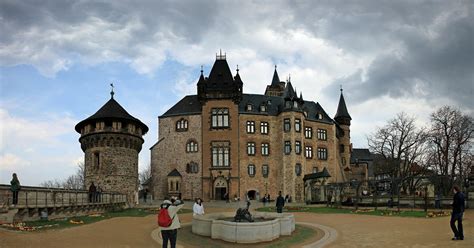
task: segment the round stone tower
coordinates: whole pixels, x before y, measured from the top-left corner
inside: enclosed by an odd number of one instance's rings
[[[81,147],[85,154],[84,171],[84,177],[86,190],[93,182],[96,187],[100,186],[103,191],[112,191],[126,194],[129,204],[135,203],[135,195],[138,190],[138,155],[141,150],[144,139],[141,137],[148,131],[148,127],[138,119],[131,116],[113,97],[114,93],[112,89],[111,95],[111,99],[100,108],[95,114],[80,122],[75,126],[75,130],[82,135],[79,139]]]

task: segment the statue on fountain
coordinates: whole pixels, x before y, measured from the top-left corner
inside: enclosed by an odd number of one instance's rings
[[[236,222],[240,222],[243,220],[250,222],[254,222],[252,216],[249,211],[250,201],[247,201],[247,207],[245,208],[240,208],[238,209],[234,218],[235,223]]]

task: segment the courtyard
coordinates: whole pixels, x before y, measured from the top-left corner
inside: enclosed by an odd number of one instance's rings
[[[334,241],[323,247],[472,247],[474,243],[474,210],[466,210],[464,218],[464,229],[466,240],[462,241],[451,241],[451,231],[449,225],[449,216],[432,218],[384,216],[353,214],[294,212],[297,224],[306,223],[313,223],[322,225],[336,230],[337,234]],[[157,228],[156,215],[148,215],[144,217],[116,217],[85,225],[80,225],[68,228],[46,230],[31,232],[17,232],[4,229],[0,229],[0,247],[162,247],[151,235]],[[178,234],[178,244],[182,247],[204,247],[198,242],[189,244],[189,235],[186,231],[186,226],[190,225],[192,218],[192,213],[180,214],[180,220],[184,227]],[[206,213],[211,213],[235,211],[236,203],[213,202],[206,204]],[[301,242],[297,245],[286,245],[282,247],[302,247],[315,241],[314,237]],[[232,246],[232,244],[224,243],[219,243],[218,247]],[[266,243],[256,246],[259,247],[268,247]],[[189,201],[185,208],[191,207]],[[316,239],[322,236],[318,233]],[[180,241],[180,237],[186,244]],[[253,213],[255,208],[251,208]]]

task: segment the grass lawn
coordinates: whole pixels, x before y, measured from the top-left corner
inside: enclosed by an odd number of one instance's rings
[[[154,215],[158,213],[158,209],[149,209],[131,208],[118,211],[105,212],[103,213],[86,215],[86,216],[67,217],[59,219],[47,220],[30,221],[23,223],[16,224],[15,226],[4,226],[7,228],[23,231],[32,231],[44,229],[59,228],[65,228],[92,223],[107,219],[118,217],[142,217],[150,215]],[[181,209],[179,212],[180,214],[193,212],[189,209]]]
[[[296,207],[285,207],[283,211],[286,212],[309,212],[313,213],[334,214],[359,214],[381,216],[387,216],[410,217],[420,217],[425,218],[428,214],[421,210],[417,211],[417,210],[413,211],[409,210],[402,210],[401,209],[399,213],[396,209],[390,210],[380,209],[376,210],[370,209],[362,209],[360,208],[357,212],[353,209],[341,208],[319,207],[307,207],[303,206],[299,207],[295,206]],[[261,208],[258,208],[257,211],[268,212],[276,212],[275,207],[265,207]],[[449,214],[445,212],[440,212],[438,217],[445,216]]]

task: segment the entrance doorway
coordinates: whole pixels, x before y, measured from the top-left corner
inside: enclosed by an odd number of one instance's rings
[[[227,188],[223,187],[216,187],[215,190],[215,199],[218,200],[226,200],[225,197],[227,192]]]
[[[214,199],[217,200],[225,200],[226,194],[228,191],[228,185],[226,180],[222,177],[219,177],[215,180],[214,185]]]
[[[249,190],[247,194],[249,200],[255,200],[256,198],[256,191],[254,190]]]

